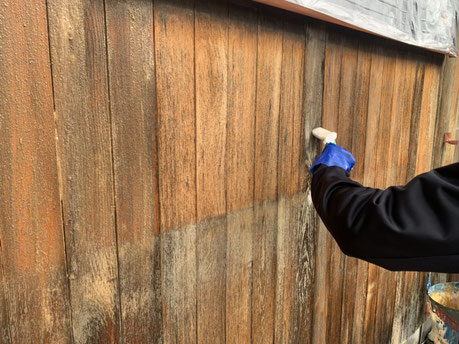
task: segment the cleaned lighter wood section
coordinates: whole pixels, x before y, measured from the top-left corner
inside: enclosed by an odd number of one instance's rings
[[[154,23],[157,97],[158,119],[158,127],[157,131],[158,143],[159,184],[161,232],[173,229],[196,222],[196,137],[194,61],[194,2],[177,0],[169,1],[158,0],[154,2]]]
[[[0,270],[0,305],[0,341],[6,343],[29,343],[35,341],[42,342],[69,343],[71,339],[70,315],[64,251],[56,156],[51,73],[49,54],[45,3],[40,1],[19,2],[3,3],[0,7],[0,180]]]
[[[152,3],[133,1],[106,1],[106,16],[108,63],[110,94],[110,105],[113,139],[113,153],[119,258],[121,310],[121,334],[120,341],[126,343],[157,343],[161,341],[162,320],[161,309],[160,257],[158,197],[156,129],[157,119],[155,89],[155,73],[153,37],[153,12]]]
[[[113,185],[110,117],[108,103],[107,61],[105,39],[105,20],[103,3],[83,1],[48,1],[56,119],[57,126],[58,158],[60,162],[62,181],[62,194],[63,216],[70,284],[70,299],[72,314],[74,340],[78,343],[96,341],[117,342],[120,335],[120,307],[118,279],[118,256],[116,242],[116,236]]]

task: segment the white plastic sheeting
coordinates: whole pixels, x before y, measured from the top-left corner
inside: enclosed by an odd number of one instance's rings
[[[340,22],[353,26],[365,31],[446,54],[457,56],[457,15],[459,7],[459,0],[267,0],[256,0],[268,4],[293,10],[301,7],[321,15],[311,15],[323,19],[330,16]],[[288,2],[296,6],[289,6]],[[303,13],[309,14],[309,11]]]

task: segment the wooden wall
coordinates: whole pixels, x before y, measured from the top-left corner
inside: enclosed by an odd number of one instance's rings
[[[423,296],[425,273],[393,273],[343,255],[316,217],[309,192],[310,178],[307,169],[319,152],[319,144],[309,136],[312,128],[319,125],[338,131],[340,144],[354,152],[358,162],[352,176],[357,180],[375,187],[404,183],[415,175],[454,160],[454,147],[442,144],[443,132],[455,130],[459,108],[459,64],[439,55],[248,2],[197,0],[7,0],[0,7],[0,343],[402,343],[425,319]],[[449,276],[437,275],[436,280],[446,280]]]

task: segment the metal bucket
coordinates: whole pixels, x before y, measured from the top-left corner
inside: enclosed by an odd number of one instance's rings
[[[428,307],[432,320],[432,336],[435,344],[459,344],[459,283],[439,283],[428,288]]]

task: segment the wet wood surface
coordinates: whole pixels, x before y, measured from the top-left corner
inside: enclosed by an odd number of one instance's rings
[[[337,131],[339,144],[352,151],[358,161],[351,177],[367,186],[380,188],[407,183],[415,175],[456,160],[456,147],[443,144],[443,134],[450,131],[455,139],[459,111],[459,62],[433,53],[247,1],[167,0],[54,0],[25,2],[21,0],[0,6],[0,341],[4,343],[403,343],[425,320],[425,273],[391,272],[344,255],[317,216],[310,197],[311,176],[307,171],[322,147],[309,133],[318,125]],[[458,278],[434,273],[434,283]]]

